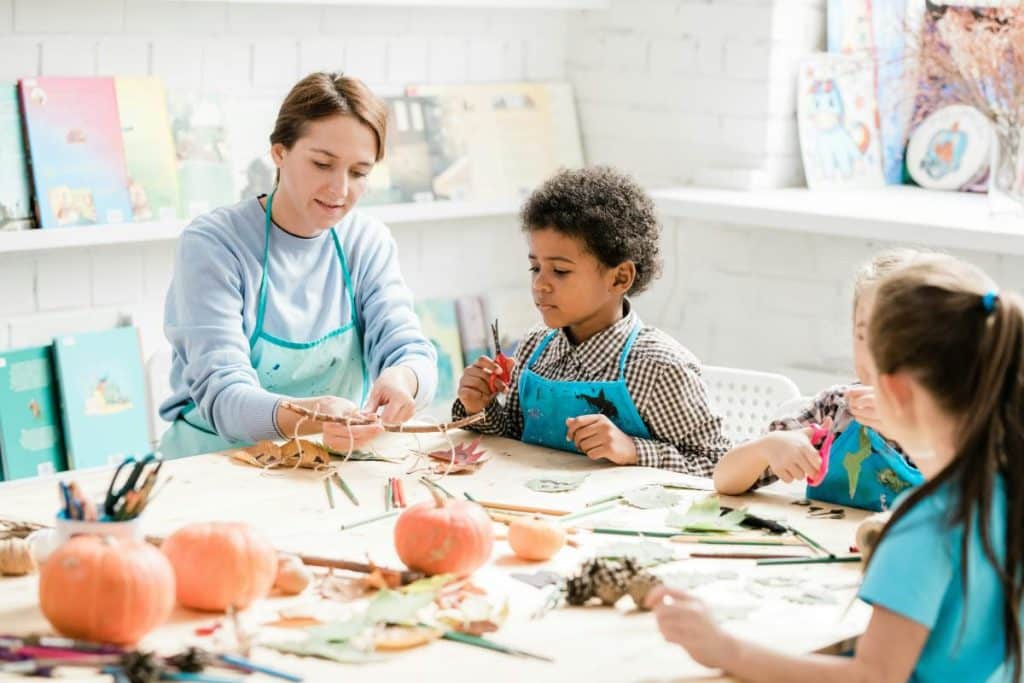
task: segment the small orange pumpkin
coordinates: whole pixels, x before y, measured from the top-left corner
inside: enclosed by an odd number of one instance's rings
[[[224,611],[231,605],[236,609],[243,609],[256,600],[268,596],[277,574],[278,562],[276,551],[267,539],[247,524],[224,522],[192,523],[176,531],[163,543],[162,549],[175,571],[178,602],[185,607],[208,611]]]
[[[126,645],[133,644],[167,619],[174,607],[175,581],[173,570],[167,559],[156,548],[139,541],[121,541],[110,537],[77,536],[65,543],[42,564],[39,585],[39,599],[42,612],[58,632],[72,638]]]
[[[428,486],[434,500],[416,504],[403,512],[397,521],[394,532],[394,540],[397,553],[402,562],[411,569],[432,575],[439,574],[469,575],[490,558],[494,540],[493,523],[483,508],[476,503],[461,500],[449,501],[444,499],[434,487]]]
[[[520,517],[510,523],[508,531],[508,542],[515,554],[522,559],[533,561],[542,561],[550,559],[562,548],[566,541],[566,533],[563,528],[544,519],[537,517]]]

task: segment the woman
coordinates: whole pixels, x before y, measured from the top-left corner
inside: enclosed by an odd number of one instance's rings
[[[423,335],[398,264],[395,244],[384,224],[352,210],[366,188],[368,174],[384,154],[388,110],[357,78],[316,72],[297,82],[282,104],[269,142],[278,177],[271,195],[247,199],[197,218],[183,233],[165,309],[165,332],[174,349],[171,379],[173,394],[161,407],[161,417],[173,422],[159,446],[165,458],[211,452],[243,443],[307,433],[321,427],[282,407],[282,399],[331,415],[349,414],[363,406],[367,413],[379,413],[384,422],[403,422],[431,400],[437,381],[435,349]],[[383,431],[379,424],[347,427],[339,423],[323,423],[324,443],[337,451],[363,445]]]

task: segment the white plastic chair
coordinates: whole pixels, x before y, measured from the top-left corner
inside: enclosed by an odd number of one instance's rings
[[[733,443],[740,443],[757,437],[766,432],[768,424],[778,416],[780,407],[800,398],[801,394],[796,384],[784,375],[750,370],[712,366],[704,366],[703,375],[708,388],[710,406],[723,416],[723,431]]]
[[[170,348],[166,347],[155,352],[146,360],[146,374],[150,405],[150,432],[154,447],[159,442],[162,435],[170,425],[159,416],[160,405],[171,395],[170,374],[172,359]]]

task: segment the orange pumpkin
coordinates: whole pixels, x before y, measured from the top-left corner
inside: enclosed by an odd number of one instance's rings
[[[193,609],[211,611],[224,611],[230,606],[242,610],[255,600],[267,597],[275,580],[278,564],[276,551],[265,537],[245,523],[209,522],[190,524],[176,531],[163,543],[162,548],[175,570],[178,603]]]
[[[516,519],[509,524],[508,533],[508,542],[515,554],[522,559],[534,561],[548,560],[562,548],[566,540],[566,533],[563,528],[544,519],[537,517],[522,517]]]
[[[481,506],[473,502],[460,500],[450,501],[444,499],[435,488],[428,486],[434,500],[414,505],[402,513],[395,526],[394,539],[398,557],[411,569],[431,575],[448,573],[466,577],[486,562],[491,554],[494,538],[493,525],[489,516]]]
[[[39,583],[39,599],[42,612],[58,632],[72,638],[126,645],[133,644],[167,619],[174,607],[175,581],[172,567],[160,551],[146,543],[94,536],[80,536],[69,539],[42,564]]]

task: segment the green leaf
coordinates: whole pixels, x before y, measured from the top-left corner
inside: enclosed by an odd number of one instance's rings
[[[357,615],[346,621],[333,622],[322,626],[313,627],[305,630],[311,639],[334,643],[347,641],[359,635],[367,627],[367,621],[363,615]]]
[[[419,622],[416,615],[419,611],[433,602],[437,591],[423,591],[408,593],[389,590],[380,590],[369,603],[364,617],[367,623],[415,624]]]
[[[672,509],[667,516],[665,522],[667,526],[678,528],[689,531],[706,531],[725,532],[742,530],[740,524],[746,517],[745,508],[734,510],[724,515],[720,515],[721,510],[718,497],[713,495],[694,501],[684,514]]]
[[[629,505],[642,509],[670,508],[674,506],[685,498],[681,494],[672,492],[659,485],[652,485],[624,493],[623,498]]]
[[[579,487],[589,475],[588,473],[574,475],[566,473],[558,473],[549,475],[542,477],[529,480],[526,484],[527,487],[535,491],[552,493],[573,491]]]
[[[457,578],[450,574],[439,574],[434,576],[420,579],[409,584],[402,588],[401,592],[409,594],[424,592],[430,592],[436,595],[444,586]]]
[[[378,660],[383,658],[371,651],[360,649],[347,642],[335,643],[311,638],[304,641],[267,643],[262,646],[285,653],[306,656],[317,657],[343,663],[360,663]]]

